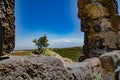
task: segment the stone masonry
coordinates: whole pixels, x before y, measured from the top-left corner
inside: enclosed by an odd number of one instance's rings
[[[84,41],[83,52],[85,56],[89,57],[94,56],[98,56],[108,51],[115,50],[119,50],[120,48],[120,16],[118,14],[118,5],[116,0],[78,0],[78,9],[79,7],[78,12],[79,10],[78,15],[78,16],[81,20],[81,31],[85,32],[84,33]]]
[[[15,21],[14,12],[14,0],[0,0],[0,56],[5,55],[7,53],[8,53],[14,49],[15,41],[15,30],[14,19]]]

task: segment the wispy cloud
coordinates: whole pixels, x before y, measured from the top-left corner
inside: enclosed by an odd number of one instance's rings
[[[51,44],[51,45],[61,43],[71,43],[72,42],[74,43],[78,43],[82,42],[78,39],[59,39],[55,40],[52,40],[48,42]]]
[[[49,42],[50,46],[48,47],[68,47],[79,46],[83,45],[83,40],[77,39],[59,39],[55,40],[50,40]]]

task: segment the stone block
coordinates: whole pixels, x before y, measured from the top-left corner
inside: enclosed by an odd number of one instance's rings
[[[120,31],[120,16],[119,15],[115,15],[111,17],[111,19],[112,27],[113,31],[117,32]]]
[[[68,69],[68,73],[72,74],[73,76],[74,74],[74,79],[71,80],[101,80],[101,70],[102,72],[101,64],[100,60],[97,58],[89,58],[91,59],[87,59],[82,62],[76,63],[66,65],[64,66]]]
[[[120,60],[120,50],[112,50],[114,51],[107,52],[99,57],[100,60],[102,64],[102,67],[107,70],[115,70],[116,66]]]
[[[101,61],[103,70],[102,69],[102,74],[103,80],[119,80],[118,78],[120,78],[118,76],[120,72],[118,71],[120,71],[119,66],[120,68],[120,50],[112,50],[114,51],[107,52],[99,57],[100,61]],[[117,79],[115,79],[115,78],[116,78]]]
[[[97,2],[93,2],[89,4],[85,4],[85,10],[86,12],[84,13],[88,14],[88,18],[89,17],[92,19],[97,19],[97,18],[105,16],[105,13],[104,8],[101,3]]]

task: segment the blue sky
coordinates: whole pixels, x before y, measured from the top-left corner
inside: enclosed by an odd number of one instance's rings
[[[84,37],[82,32],[80,30],[80,21],[77,16],[78,12],[77,4],[77,0],[16,0],[15,5],[15,15],[16,19],[15,23],[16,27],[16,45],[15,49],[30,49],[37,48],[33,45],[35,44],[31,41],[34,39],[44,35],[45,34],[46,34],[48,38],[50,46],[48,47],[67,47],[78,46],[83,45],[83,41]]]

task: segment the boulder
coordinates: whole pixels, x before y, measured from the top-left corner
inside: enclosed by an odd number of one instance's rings
[[[107,70],[115,70],[115,69],[117,65],[120,60],[120,50],[112,50],[114,51],[107,52],[99,57],[100,60],[102,64],[102,67]]]
[[[102,64],[102,69],[103,67],[102,72],[102,76],[103,80],[119,80],[120,70],[120,50],[112,50],[114,51],[107,52],[99,57],[100,60]]]
[[[101,73],[102,69],[100,60],[96,58],[89,58],[91,59],[87,59],[82,62],[78,63],[76,63],[65,65],[66,69],[67,67],[68,73],[71,73],[69,74],[73,75],[74,79],[70,79],[73,80],[101,80],[102,78],[101,77]]]

